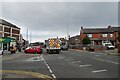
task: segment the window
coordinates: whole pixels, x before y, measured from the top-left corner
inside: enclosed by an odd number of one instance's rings
[[[87,34],[88,37],[92,37],[92,34]]]
[[[107,34],[102,34],[102,37],[107,37]]]
[[[20,31],[18,30],[12,29],[12,33],[16,34],[20,34]]]
[[[0,37],[2,37],[2,33],[0,33]]]
[[[0,26],[0,31],[3,31],[3,26]]]
[[[4,30],[4,32],[9,32],[10,34],[10,28],[5,27]]]
[[[113,37],[113,34],[110,34],[110,37]]]

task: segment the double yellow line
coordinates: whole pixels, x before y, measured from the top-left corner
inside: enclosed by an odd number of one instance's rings
[[[5,74],[3,73],[10,74],[16,74],[25,76],[25,75],[34,77],[35,78],[39,78],[45,80],[56,80],[51,77],[43,74],[42,74],[35,72],[28,71],[16,70],[0,70],[0,73]]]

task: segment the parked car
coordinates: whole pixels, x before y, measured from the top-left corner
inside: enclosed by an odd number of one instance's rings
[[[113,51],[115,48],[112,44],[108,43],[106,44],[105,45],[107,49],[108,50],[112,49]]]
[[[24,52],[27,53],[37,53],[41,54],[42,53],[42,49],[39,47],[29,47],[25,49]]]

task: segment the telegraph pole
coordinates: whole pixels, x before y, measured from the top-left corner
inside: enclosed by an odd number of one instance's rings
[[[30,32],[30,44],[31,42],[32,38],[31,40],[32,36],[32,32]]]
[[[67,39],[69,39],[68,27],[68,23],[67,26]]]
[[[28,30],[27,28],[26,40],[28,41]]]

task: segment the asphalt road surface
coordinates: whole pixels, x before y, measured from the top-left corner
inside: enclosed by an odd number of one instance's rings
[[[67,51],[61,51],[60,54],[50,54],[44,53],[39,55],[33,56],[26,55],[22,57],[20,57],[14,60],[2,61],[3,63],[2,68],[3,66],[3,70],[15,70],[30,71],[39,73],[47,75],[54,78],[118,78],[118,64],[119,66],[118,60],[120,60],[119,56],[107,55],[103,53],[88,52],[78,51],[69,50]]]

